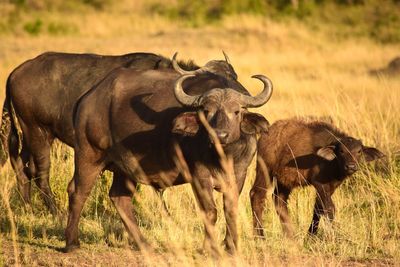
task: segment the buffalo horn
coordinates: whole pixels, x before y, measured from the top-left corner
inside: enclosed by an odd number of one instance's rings
[[[225,58],[225,61],[229,64],[231,65],[231,62],[228,56],[225,52],[225,51],[222,50],[223,54]]]
[[[187,106],[192,106],[196,105],[197,100],[199,99],[200,95],[196,96],[192,96],[185,93],[182,87],[182,85],[183,81],[190,77],[194,77],[196,75],[192,74],[188,74],[182,76],[176,80],[174,88],[174,93],[176,98],[182,105]]]
[[[199,73],[199,71],[200,69],[196,71],[188,71],[181,68],[178,63],[176,59],[178,52],[175,52],[172,59],[172,63],[174,70],[181,74],[182,75],[193,75]]]
[[[261,106],[268,102],[273,92],[273,87],[272,83],[266,76],[262,75],[255,75],[251,77],[254,78],[258,79],[263,82],[264,86],[264,88],[262,92],[258,95],[253,97],[254,96],[249,96],[243,95],[241,96],[241,100],[244,106],[252,108]]]

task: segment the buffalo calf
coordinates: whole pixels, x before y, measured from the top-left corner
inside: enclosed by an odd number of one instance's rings
[[[287,201],[292,190],[297,187],[301,187],[310,185],[314,186],[317,192],[312,222],[309,228],[309,233],[314,235],[317,231],[321,215],[326,215],[330,221],[334,219],[335,207],[331,197],[337,187],[348,177],[358,170],[358,162],[363,159],[367,162],[384,157],[384,154],[375,148],[364,146],[361,141],[349,136],[330,124],[319,121],[306,122],[300,119],[289,119],[276,122],[270,127],[269,132],[262,135],[258,142],[258,158],[256,180],[250,193],[253,215],[253,223],[256,234],[260,236],[264,235],[261,222],[267,190],[267,185],[275,176],[277,183],[273,197],[276,210],[282,224],[284,232],[289,237],[293,236],[288,212]]]

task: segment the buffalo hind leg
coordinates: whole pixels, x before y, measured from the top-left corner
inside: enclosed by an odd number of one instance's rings
[[[41,196],[46,206],[53,215],[57,215],[57,206],[55,202],[54,196],[51,190],[49,182],[50,162],[50,158],[51,144],[54,138],[47,138],[39,143],[37,139],[31,146],[31,151],[35,168],[35,175],[34,180],[39,190]]]
[[[30,155],[29,150],[24,141],[22,146],[21,153],[18,153],[18,149],[10,149],[10,160],[12,167],[16,173],[17,183],[18,190],[24,202],[26,208],[31,205],[30,191],[31,193],[31,177],[32,179],[31,173],[27,173],[27,166],[29,162]],[[11,144],[10,147],[11,148]]]
[[[278,184],[275,190],[273,198],[274,198],[274,202],[276,211],[280,219],[283,229],[284,233],[288,238],[292,238],[293,236],[293,231],[292,226],[289,215],[287,203],[289,197],[290,191],[284,187]]]
[[[20,119],[20,123],[22,130],[24,133],[24,141],[29,149],[30,157],[29,170],[30,168],[30,174],[38,187],[40,195],[44,202],[46,206],[54,216],[57,214],[57,207],[55,203],[54,197],[49,184],[50,159],[50,155],[51,145],[54,139],[54,138],[47,130],[36,125],[27,125]]]
[[[137,224],[137,221],[133,212],[134,208],[132,204],[132,198],[136,188],[136,182],[132,181],[128,176],[118,171],[114,172],[113,182],[110,190],[109,195],[122,220],[124,225],[130,236],[134,241],[140,250],[145,251],[151,250],[150,246],[149,246],[144,237],[143,237]]]

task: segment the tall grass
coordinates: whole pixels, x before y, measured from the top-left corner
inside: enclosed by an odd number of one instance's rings
[[[400,173],[399,153],[400,149],[399,78],[371,77],[367,75],[369,69],[383,66],[400,51],[395,45],[379,45],[366,39],[354,39],[338,40],[323,33],[316,33],[303,25],[291,22],[278,23],[264,18],[242,15],[223,18],[219,25],[200,28],[187,28],[158,16],[145,18],[128,14],[115,18],[114,14],[94,13],[83,17],[72,15],[64,21],[78,20],[83,24],[78,35],[1,36],[0,47],[0,84],[4,85],[7,74],[21,62],[47,50],[117,54],[139,51],[150,51],[170,56],[177,50],[182,57],[192,58],[200,64],[214,58],[222,58],[221,48],[228,52],[241,81],[254,95],[260,91],[261,84],[249,76],[262,72],[271,78],[275,87],[274,95],[267,106],[254,110],[263,114],[271,122],[292,116],[329,115],[341,129],[363,140],[366,145],[375,145],[388,155],[387,160],[376,165],[363,166],[362,170],[346,181],[333,196],[338,211],[334,224],[322,220],[320,232],[314,239],[305,234],[312,215],[312,206],[315,193],[311,188],[295,190],[289,201],[290,214],[295,227],[295,240],[287,240],[283,237],[279,220],[274,210],[271,199],[267,199],[267,209],[263,219],[266,235],[265,240],[253,239],[248,194],[255,176],[254,163],[250,166],[246,183],[239,202],[239,220],[241,228],[241,250],[236,258],[225,257],[218,263],[200,252],[204,235],[203,224],[190,186],[184,185],[168,189],[164,195],[171,217],[165,214],[158,194],[149,186],[141,186],[135,201],[140,228],[145,236],[156,249],[157,256],[146,260],[130,247],[127,234],[108,197],[112,176],[107,171],[98,180],[84,209],[80,226],[82,247],[79,252],[67,256],[56,251],[64,245],[65,216],[52,219],[34,189],[32,211],[24,211],[14,184],[15,177],[9,165],[2,169],[0,175],[0,187],[2,191],[0,218],[0,264],[14,264],[15,254],[23,265],[121,264],[176,265],[195,265],[205,264],[257,266],[339,265],[360,262],[366,264],[398,264],[400,260]],[[66,189],[73,172],[73,150],[57,143],[52,150],[51,184],[61,211],[65,212],[68,204]],[[217,241],[221,243],[225,232],[221,195],[216,193],[218,212]],[[8,213],[7,202],[13,213]]]

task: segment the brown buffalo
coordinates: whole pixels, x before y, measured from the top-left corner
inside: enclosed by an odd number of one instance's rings
[[[292,231],[288,213],[287,202],[293,188],[311,185],[315,187],[317,194],[312,221],[308,232],[314,235],[317,231],[321,215],[326,215],[330,221],[334,219],[335,207],[331,197],[337,187],[348,177],[358,170],[359,162],[363,159],[368,162],[385,156],[375,148],[364,146],[361,141],[347,135],[330,124],[319,121],[307,122],[300,119],[289,119],[276,122],[270,128],[268,133],[262,135],[258,142],[258,160],[256,176],[256,180],[250,193],[253,215],[253,224],[258,235],[263,237],[262,217],[266,195],[267,183],[271,183],[274,177],[277,182],[273,197],[277,213],[282,223],[285,234],[292,237]]]
[[[264,90],[256,97],[249,96],[238,83],[209,72],[185,73],[181,78],[175,70],[162,70],[138,71],[126,68],[117,69],[90,91],[78,102],[74,116],[75,138],[75,170],[73,179],[68,186],[69,200],[69,214],[66,232],[66,252],[79,246],[78,233],[79,217],[84,204],[99,174],[106,168],[114,173],[113,182],[109,194],[129,234],[141,249],[148,248],[136,222],[131,201],[136,183],[147,184],[159,189],[190,182],[205,219],[205,248],[217,253],[218,249],[213,239],[217,213],[216,205],[213,196],[213,188],[223,193],[225,215],[227,227],[225,241],[228,251],[235,252],[238,244],[237,219],[237,209],[238,195],[243,187],[248,167],[256,151],[256,133],[267,130],[268,123],[263,116],[247,111],[247,107],[257,107],[266,103],[272,95],[272,85],[268,78],[260,75],[254,77],[264,82]],[[226,174],[224,155],[216,148],[221,148],[228,160],[232,162],[235,179]],[[182,158],[186,160],[176,161]]]

